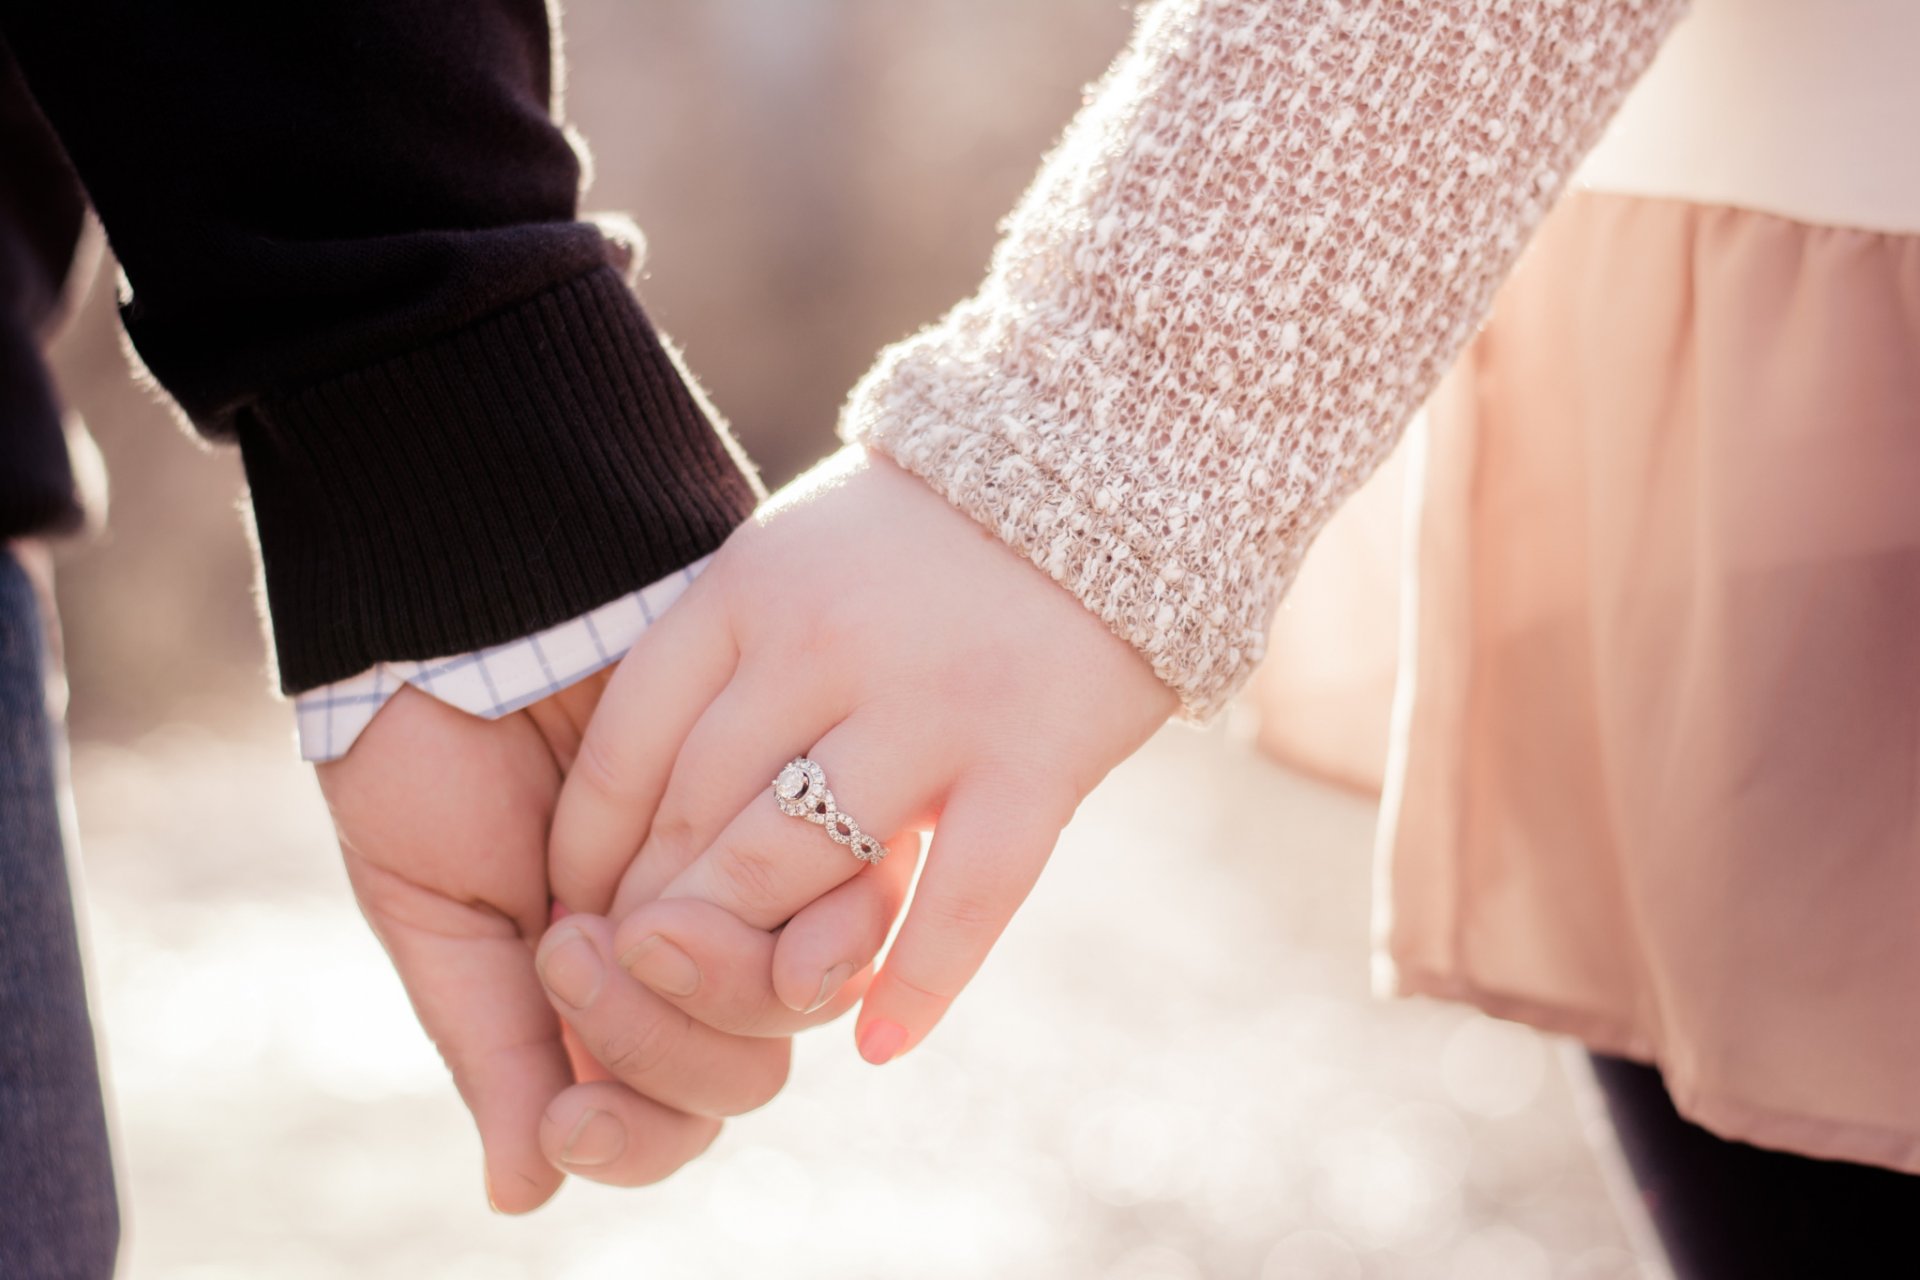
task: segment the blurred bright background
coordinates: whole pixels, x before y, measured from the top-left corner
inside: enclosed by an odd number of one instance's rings
[[[1029,907],[969,995],[925,1049],[881,1071],[858,1062],[845,1026],[802,1040],[792,1087],[766,1110],[733,1123],[709,1157],[652,1191],[616,1192],[575,1183],[538,1216],[513,1222],[487,1212],[467,1119],[348,894],[310,774],[293,756],[287,710],[269,699],[253,609],[236,456],[197,449],[127,376],[104,278],[56,353],[66,392],[101,442],[115,486],[109,531],[62,553],[61,576],[92,943],[127,1205],[126,1274],[177,1280],[253,1277],[1015,1277],[1618,1280],[1643,1274],[1611,1209],[1557,1045],[1528,1031],[1437,1004],[1375,1004],[1366,995],[1371,803],[1275,769],[1234,728],[1166,732],[1090,800]],[[589,208],[631,211],[652,246],[643,295],[774,483],[829,448],[836,406],[878,347],[932,318],[970,289],[1002,216],[1131,24],[1121,0],[655,0],[576,0],[567,7],[568,113],[595,157]]]

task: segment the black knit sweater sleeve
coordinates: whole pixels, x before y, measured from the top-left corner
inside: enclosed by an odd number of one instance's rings
[[[129,280],[121,315],[140,357],[205,435],[239,442],[250,484],[283,687],[293,693],[389,660],[461,652],[538,630],[659,577],[713,549],[750,509],[756,490],[724,435],[705,415],[622,278],[623,246],[577,216],[580,165],[552,111],[554,69],[544,0],[335,0],[313,5],[236,0],[14,0],[0,10],[0,30],[85,185]]]
[[[67,531],[81,525],[83,517],[52,379],[40,350],[67,307],[84,224],[85,200],[59,146],[22,83],[4,42],[0,42],[0,540]]]

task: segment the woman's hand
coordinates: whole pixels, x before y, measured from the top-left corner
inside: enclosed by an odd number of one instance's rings
[[[568,907],[620,920],[611,950],[644,981],[658,926],[639,907],[656,899],[701,899],[762,930],[782,928],[773,945],[773,989],[795,1010],[815,1007],[851,977],[862,981],[906,883],[900,872],[917,829],[936,829],[919,889],[883,969],[868,986],[856,1036],[863,1056],[882,1063],[920,1042],[971,978],[1033,884],[1080,799],[1176,709],[1176,699],[1136,652],[1039,570],[886,459],[852,448],[785,489],[729,541],[696,585],[619,665],[588,727],[556,808],[550,847],[553,892]],[[884,863],[867,865],[815,825],[782,814],[768,784],[789,760],[804,753],[823,766],[838,807],[896,850]]]

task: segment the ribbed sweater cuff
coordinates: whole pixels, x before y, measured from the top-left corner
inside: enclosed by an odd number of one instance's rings
[[[266,401],[243,417],[238,432],[251,493],[281,687],[292,694],[358,673],[380,661],[453,655],[531,634],[652,581],[712,551],[752,509],[758,490],[721,429],[709,421],[623,280],[609,267],[577,277],[408,353]]]

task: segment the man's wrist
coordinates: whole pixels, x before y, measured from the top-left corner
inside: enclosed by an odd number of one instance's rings
[[[708,563],[709,556],[564,622],[506,643],[444,658],[379,663],[354,676],[303,693],[294,698],[297,739],[302,759],[317,765],[343,757],[372,720],[400,688],[409,685],[467,713],[493,721],[573,686],[618,661],[647,629],[670,608]]]
[[[351,677],[385,660],[424,660],[501,644],[568,620],[712,552],[754,506],[757,489],[723,432],[708,419],[624,282],[609,267],[575,278],[417,349],[295,393],[267,399],[244,415],[238,430],[254,508],[282,687],[295,693]]]

